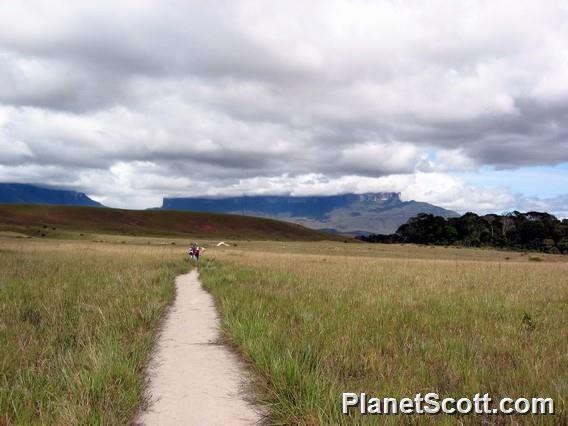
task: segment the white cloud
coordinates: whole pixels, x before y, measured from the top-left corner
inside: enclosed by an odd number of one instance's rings
[[[447,175],[438,173],[416,173],[412,178],[407,187],[402,191],[404,198],[411,200],[424,201],[460,212],[473,211],[482,213],[503,211],[516,204],[516,198],[506,187],[482,187],[466,185],[461,179]]]
[[[529,211],[550,212],[555,215],[560,219],[568,219],[568,194],[563,194],[555,197],[541,198],[543,197],[533,197],[520,196],[519,201],[516,205],[516,209],[522,211]]]
[[[565,3],[554,0],[449,1],[331,0],[266,2],[258,0],[172,1],[141,0],[84,2],[33,0],[26,2],[6,2],[0,10],[0,178],[13,181],[53,182],[84,189],[113,205],[134,207],[155,204],[161,192],[203,194],[232,192],[365,192],[400,188],[404,194],[459,210],[499,208],[515,202],[504,186],[471,187],[443,173],[492,167],[511,167],[568,162],[568,53]]]
[[[396,142],[394,143],[368,142],[348,147],[343,151],[342,158],[337,166],[346,168],[352,170],[359,170],[362,172],[366,172],[371,175],[376,175],[413,171],[419,157],[417,148],[412,144]]]
[[[245,178],[237,181],[218,181],[213,187],[205,180],[182,178],[165,178],[152,164],[140,163],[134,167],[123,165],[113,168],[113,179],[105,185],[105,194],[111,194],[105,199],[111,205],[120,205],[129,194],[139,194],[138,188],[147,188],[146,194],[153,194],[130,201],[139,207],[154,207],[160,205],[162,195],[173,197],[196,196],[239,196],[243,194],[256,195],[288,195],[297,196],[320,195],[332,195],[340,193],[361,193],[387,191],[401,192],[403,200],[414,200],[432,203],[443,207],[461,212],[471,211],[484,212],[509,210],[516,205],[517,199],[505,188],[486,188],[466,185],[460,179],[439,173],[416,173],[405,175],[391,175],[378,178],[355,176],[344,176],[333,178],[320,174],[310,174],[291,176],[286,174],[278,176]],[[88,184],[88,179],[99,179],[95,176],[82,176],[83,184]]]

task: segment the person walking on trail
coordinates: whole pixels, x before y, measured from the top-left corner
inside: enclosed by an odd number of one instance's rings
[[[204,249],[197,244],[192,242],[190,245],[189,250],[189,255],[191,260],[194,260],[198,263],[199,259],[200,254]]]

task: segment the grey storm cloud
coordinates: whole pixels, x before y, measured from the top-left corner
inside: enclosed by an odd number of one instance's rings
[[[240,180],[316,174],[338,179],[348,175],[378,178],[421,171],[489,166],[503,168],[568,162],[568,4],[562,0],[434,1],[357,0],[264,2],[255,0],[171,1],[138,0],[85,2],[32,0],[24,2],[4,2],[0,15],[0,178],[15,180],[37,179],[63,183],[62,170],[69,170],[68,180],[95,193],[102,193],[101,170],[116,181],[128,170],[128,184],[143,182],[151,189],[181,185],[179,179],[189,178],[201,185],[237,185]],[[146,164],[159,179],[149,180],[135,173],[149,173]],[[437,154],[438,164],[428,165],[426,159]]]

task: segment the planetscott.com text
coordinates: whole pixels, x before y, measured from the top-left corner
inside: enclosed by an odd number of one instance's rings
[[[368,395],[363,393],[344,392],[342,396],[342,414],[358,413],[365,415],[427,414],[536,414],[540,415],[549,414],[554,414],[554,402],[552,398],[533,397],[529,398],[511,398],[505,397],[494,401],[487,393],[482,395],[478,393],[470,397],[455,398],[449,397],[442,398],[439,394],[433,392],[423,394],[419,393],[411,397],[404,398],[378,397]]]

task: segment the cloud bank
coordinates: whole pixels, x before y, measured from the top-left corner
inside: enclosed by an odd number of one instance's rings
[[[468,186],[451,172],[475,171],[487,166],[502,169],[568,163],[568,3],[563,1],[500,0],[491,2],[478,0],[388,1],[342,0],[302,2],[137,0],[84,2],[31,0],[5,3],[0,10],[0,180],[47,183],[84,190],[110,205],[137,208],[160,205],[162,195],[225,195],[243,193],[329,193],[389,190],[402,191],[404,196],[460,210],[490,211],[530,205],[528,198],[510,193],[506,183],[486,187]],[[562,196],[546,205],[559,206]]]

